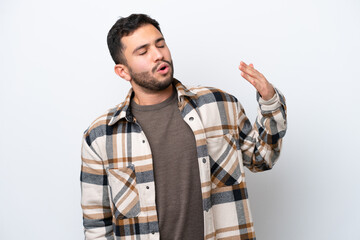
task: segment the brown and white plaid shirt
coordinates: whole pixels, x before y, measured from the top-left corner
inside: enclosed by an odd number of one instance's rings
[[[178,96],[178,106],[184,120],[191,128],[195,136],[200,174],[204,219],[204,239],[256,239],[250,210],[243,166],[247,167],[254,172],[271,169],[279,156],[283,137],[286,131],[286,108],[284,96],[276,89],[276,95],[266,102],[257,95],[259,106],[258,116],[253,127],[244,113],[244,109],[235,97],[215,88],[203,87],[187,88],[175,79]],[[94,121],[85,132],[82,145],[82,161],[81,178],[83,221],[86,239],[160,239],[155,199],[155,188],[152,155],[146,136],[131,113],[129,105],[133,91],[131,89],[124,102],[109,110]]]

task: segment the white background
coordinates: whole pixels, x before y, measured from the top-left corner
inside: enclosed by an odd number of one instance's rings
[[[1,0],[0,5],[0,178],[0,239],[8,240],[17,239],[83,239],[80,203],[80,149],[82,133],[96,117],[122,101],[129,88],[129,84],[115,75],[106,43],[107,32],[118,18],[133,13],[146,13],[159,21],[173,57],[176,77],[185,84],[218,87],[235,95],[242,103],[250,119],[255,120],[257,104],[253,87],[242,78],[237,67],[240,61],[250,62],[286,95],[288,109],[288,129],[279,161],[271,171],[255,174],[247,171],[248,190],[258,240],[349,239],[360,239],[359,146],[359,108],[360,4],[357,0],[319,1],[310,0],[296,1],[275,0],[235,1],[89,1]]]

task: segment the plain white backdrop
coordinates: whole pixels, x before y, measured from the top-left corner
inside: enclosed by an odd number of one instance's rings
[[[146,13],[159,21],[173,57],[176,77],[185,84],[218,87],[235,95],[243,105],[249,118],[255,120],[257,104],[253,87],[242,78],[238,69],[240,60],[251,63],[285,94],[288,107],[288,129],[279,161],[271,171],[260,173],[246,172],[249,195],[258,240],[360,239],[359,148],[360,82],[360,3],[356,0],[306,0],[300,1],[268,0],[244,1],[239,0],[213,1],[88,1],[80,0],[44,1],[1,0],[0,5],[0,216],[0,240],[83,239],[80,200],[80,149],[82,133],[96,117],[123,100],[130,85],[115,75],[106,43],[107,32],[118,18],[133,13]]]

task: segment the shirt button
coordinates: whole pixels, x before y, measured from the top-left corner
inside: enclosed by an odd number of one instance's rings
[[[192,121],[195,119],[192,117],[190,117],[189,120]]]
[[[142,140],[142,143],[145,143],[145,140]]]
[[[150,233],[155,234],[155,232],[153,231]]]
[[[146,189],[149,189],[149,186],[146,186]]]
[[[206,159],[204,158],[202,159],[203,163],[206,163]]]

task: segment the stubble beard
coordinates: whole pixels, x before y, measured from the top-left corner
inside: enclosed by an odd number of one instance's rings
[[[137,73],[133,72],[131,68],[129,66],[129,69],[130,75],[132,79],[137,85],[141,87],[145,90],[149,92],[155,92],[163,90],[167,88],[172,84],[173,80],[174,69],[173,66],[173,62],[166,61],[162,61],[169,64],[169,76],[165,79],[161,81],[160,81],[148,72],[143,72]],[[158,64],[153,68],[151,72],[155,74]]]

